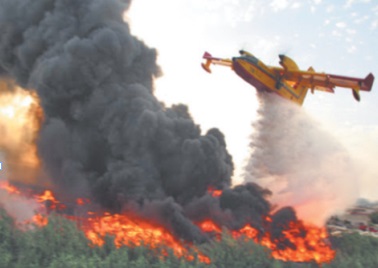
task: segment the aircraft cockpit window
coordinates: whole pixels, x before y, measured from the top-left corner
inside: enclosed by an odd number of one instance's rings
[[[255,57],[251,55],[244,55],[245,59],[246,59],[250,62],[254,64],[257,64],[258,63],[258,59]]]

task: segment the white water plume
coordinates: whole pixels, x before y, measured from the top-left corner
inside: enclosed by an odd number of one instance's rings
[[[270,189],[273,193],[271,202],[279,207],[288,206],[295,207],[298,217],[306,221],[316,224],[323,224],[326,219],[335,212],[341,211],[355,202],[358,195],[355,169],[347,151],[330,133],[324,130],[320,124],[316,122],[300,107],[272,94],[261,94],[261,105],[258,112],[259,118],[254,124],[254,133],[251,138],[251,144],[252,153],[246,167],[245,181],[252,181]]]

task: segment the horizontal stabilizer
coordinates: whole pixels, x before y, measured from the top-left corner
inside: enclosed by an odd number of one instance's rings
[[[202,68],[206,71],[206,72],[211,73],[211,71],[210,67],[211,61],[209,60],[207,60],[206,63],[201,63]]]
[[[353,97],[354,97],[356,101],[360,101],[360,98],[359,89],[352,89]]]

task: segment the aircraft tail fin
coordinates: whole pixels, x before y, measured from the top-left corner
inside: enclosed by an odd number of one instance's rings
[[[360,90],[367,91],[371,91],[372,86],[374,81],[374,75],[371,73],[369,73],[366,77],[366,78],[360,81],[359,82],[359,87],[352,88],[353,98],[354,96],[355,100],[360,101],[361,97],[360,96]]]
[[[371,91],[372,86],[374,81],[374,75],[371,73],[370,72],[362,82],[361,88],[362,89],[360,90]]]

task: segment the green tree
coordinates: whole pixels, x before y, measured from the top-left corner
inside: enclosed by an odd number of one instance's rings
[[[373,212],[375,213],[370,214],[369,218],[370,216],[370,221],[375,224],[378,224],[378,212]]]

